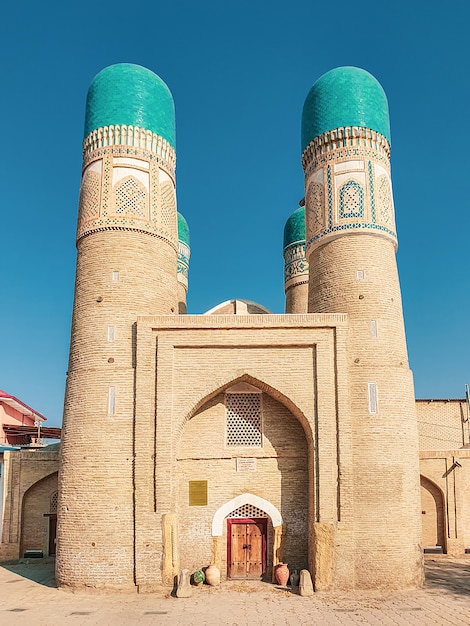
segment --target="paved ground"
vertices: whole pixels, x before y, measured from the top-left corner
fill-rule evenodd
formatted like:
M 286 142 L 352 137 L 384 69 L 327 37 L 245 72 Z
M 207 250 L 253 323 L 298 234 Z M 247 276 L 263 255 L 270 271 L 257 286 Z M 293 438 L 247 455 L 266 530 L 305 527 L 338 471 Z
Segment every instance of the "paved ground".
M 337 626 L 358 624 L 376 626 L 470 625 L 470 559 L 457 559 L 434 557 L 426 560 L 426 586 L 422 590 L 397 593 L 360 593 L 316 594 L 311 598 L 303 598 L 276 586 L 260 583 L 226 583 L 218 588 L 204 587 L 194 589 L 193 598 L 177 599 L 170 596 L 167 591 L 149 595 L 127 594 L 92 594 L 63 592 L 54 587 L 53 563 L 35 563 L 0 566 L 0 626 L 82 626 L 122 626 L 172 624 L 207 626 L 216 625 L 244 626 L 249 624 Z

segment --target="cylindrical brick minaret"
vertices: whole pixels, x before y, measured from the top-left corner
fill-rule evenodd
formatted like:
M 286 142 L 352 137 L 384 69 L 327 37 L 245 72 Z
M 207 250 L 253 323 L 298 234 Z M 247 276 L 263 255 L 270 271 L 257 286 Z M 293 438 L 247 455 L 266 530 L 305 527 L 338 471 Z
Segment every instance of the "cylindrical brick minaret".
M 175 131 L 173 98 L 166 84 L 148 69 L 133 64 L 117 64 L 104 69 L 93 80 L 87 96 L 82 179 L 77 234 L 77 264 L 70 353 L 64 413 L 61 468 L 59 483 L 58 539 L 56 572 L 59 585 L 125 588 L 134 586 L 134 559 L 133 446 L 134 410 L 135 323 L 138 315 L 176 314 L 178 309 L 177 266 L 178 245 L 175 184 Z
M 399 281 L 395 255 L 397 243 L 390 173 L 390 131 L 387 99 L 381 85 L 365 70 L 344 66 L 326 73 L 314 84 L 305 101 L 302 120 L 302 161 L 305 174 L 307 258 L 311 269 L 309 287 L 309 313 L 348 313 L 349 421 L 344 427 L 351 434 L 352 466 L 339 468 L 344 483 L 352 485 L 350 493 L 343 491 L 341 496 L 348 505 L 343 507 L 340 524 L 336 522 L 337 544 L 343 555 L 349 554 L 349 545 L 354 545 L 353 585 L 358 588 L 415 586 L 422 582 L 421 525 L 419 503 L 418 445 L 413 382 L 408 360 Z M 346 436 L 340 417 L 338 423 L 338 438 Z M 342 533 L 350 532 L 347 542 Z
M 285 308 L 285 313 L 306 313 L 308 309 L 308 292 L 309 270 L 308 263 L 306 259 L 305 238 L 305 207 L 301 206 L 289 217 L 285 225 L 284 232 L 284 246 L 283 250 L 284 262 L 284 287 L 286 299 Z
M 177 216 L 178 222 L 178 264 L 177 268 L 178 290 L 178 312 L 184 315 L 187 311 L 186 301 L 188 288 L 188 279 L 190 252 L 190 241 L 188 224 L 182 214 L 178 212 Z

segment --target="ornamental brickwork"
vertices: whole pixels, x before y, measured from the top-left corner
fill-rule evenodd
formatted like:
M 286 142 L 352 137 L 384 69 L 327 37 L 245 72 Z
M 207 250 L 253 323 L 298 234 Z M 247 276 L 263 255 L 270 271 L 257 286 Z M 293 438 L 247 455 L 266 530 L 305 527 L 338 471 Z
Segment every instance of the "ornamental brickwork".
M 404 586 L 414 586 L 422 580 L 420 537 L 417 428 L 412 376 L 409 370 L 399 282 L 395 256 L 396 238 L 389 178 L 389 144 L 381 134 L 365 129 L 339 128 L 315 138 L 302 155 L 305 174 L 307 259 L 311 268 L 309 288 L 309 313 L 344 312 L 348 314 L 349 326 L 347 349 L 351 419 L 351 444 L 353 448 L 353 473 L 357 478 L 351 491 L 354 511 L 352 529 L 361 563 L 355 569 L 355 580 L 358 587 L 391 586 L 393 576 L 399 576 Z M 387 553 L 394 563 L 394 572 L 369 548 L 372 536 L 373 541 L 387 546 Z M 320 535 L 319 541 L 334 541 L 338 521 L 325 515 L 321 520 L 332 528 L 331 534 Z M 385 489 L 388 471 L 400 478 Z M 390 497 L 395 503 L 384 517 L 386 502 Z M 406 541 L 399 530 L 404 526 L 408 531 Z M 379 199 L 377 189 L 382 183 L 383 192 Z
M 409 370 L 396 259 L 396 235 L 387 138 L 376 130 L 343 124 L 314 136 L 303 152 L 306 221 L 299 212 L 284 233 L 286 315 L 271 314 L 263 307 L 244 300 L 227 301 L 203 315 L 185 315 L 190 237 L 178 238 L 173 147 L 155 131 L 165 127 L 170 142 L 174 139 L 172 98 L 161 80 L 142 68 L 125 64 L 100 73 L 89 100 L 89 124 L 101 120 L 86 138 L 77 235 L 78 255 L 59 482 L 57 576 L 59 586 L 154 590 L 162 584 L 171 585 L 182 568 L 194 570 L 214 563 L 223 577 L 271 579 L 278 563 L 286 560 L 293 569 L 310 569 L 316 590 L 403 588 L 422 585 L 421 517 L 419 500 L 418 441 L 412 374 Z M 373 119 L 386 135 L 389 113 L 383 91 L 367 72 L 342 67 L 340 88 L 349 80 L 382 108 L 363 112 L 364 98 L 354 91 L 346 111 L 354 120 Z M 342 101 L 320 97 L 305 114 L 307 133 L 341 114 Z M 125 115 L 134 123 L 106 125 L 108 105 L 112 122 Z M 136 104 L 127 97 L 126 79 L 137 92 Z M 151 119 L 153 132 L 139 127 L 140 119 Z M 141 93 L 150 98 L 149 110 L 141 110 Z M 444 529 L 437 512 L 435 529 Z

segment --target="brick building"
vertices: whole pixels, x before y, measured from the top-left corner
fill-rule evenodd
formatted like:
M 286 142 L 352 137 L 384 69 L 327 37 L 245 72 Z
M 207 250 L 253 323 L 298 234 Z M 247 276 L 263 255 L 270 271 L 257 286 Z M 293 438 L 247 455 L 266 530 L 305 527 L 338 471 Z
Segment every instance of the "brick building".
M 421 452 L 424 473 L 420 503 L 418 428 L 412 377 L 408 361 L 395 253 L 397 244 L 390 174 L 390 134 L 387 99 L 381 86 L 370 74 L 357 68 L 338 68 L 320 77 L 306 97 L 302 119 L 302 163 L 305 174 L 305 201 L 285 225 L 286 313 L 279 316 L 252 302 L 233 299 L 200 316 L 185 314 L 190 242 L 187 225 L 176 209 L 174 109 L 171 93 L 160 78 L 141 66 L 121 64 L 106 68 L 95 77 L 88 92 L 83 151 L 83 171 L 77 231 L 77 269 L 59 477 L 57 579 L 60 586 L 151 589 L 160 583 L 171 584 L 182 567 L 194 570 L 214 562 L 226 578 L 271 578 L 278 562 L 310 570 L 317 590 L 414 587 L 422 584 L 422 524 L 427 545 L 462 553 L 470 539 L 464 534 L 468 516 L 459 490 L 467 468 L 465 436 L 447 439 L 459 453 Z M 417 403 L 423 421 L 430 413 L 426 405 Z M 450 492 L 455 486 L 454 513 L 449 512 Z M 448 423 L 465 418 L 450 411 Z
M 16 559 L 29 549 L 38 550 L 44 555 L 55 555 L 56 520 L 57 516 L 59 445 L 55 444 L 43 447 L 43 439 L 60 438 L 60 428 L 52 428 L 44 427 L 45 417 L 14 396 L 0 389 L 0 560 Z

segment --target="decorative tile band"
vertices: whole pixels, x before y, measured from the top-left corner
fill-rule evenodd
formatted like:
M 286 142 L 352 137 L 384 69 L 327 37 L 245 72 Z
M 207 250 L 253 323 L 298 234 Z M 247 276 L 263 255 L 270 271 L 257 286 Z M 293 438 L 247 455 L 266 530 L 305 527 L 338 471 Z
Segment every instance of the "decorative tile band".
M 372 222 L 375 223 L 376 221 L 375 195 L 374 183 L 373 168 L 372 163 L 369 159 L 368 164 L 368 173 L 370 193 L 370 198 L 371 214 Z
M 116 146 L 123 146 L 140 149 L 158 156 L 167 163 L 170 169 L 174 172 L 176 165 L 176 155 L 175 151 L 169 143 L 162 137 L 148 130 L 135 126 L 117 125 L 113 125 L 99 128 L 93 131 L 84 139 L 83 146 L 83 161 L 92 152 L 101 148 Z
M 142 153 L 139 149 L 117 148 L 103 148 L 90 153 L 90 160 L 83 172 L 80 194 L 77 239 L 94 232 L 106 230 L 133 230 L 147 233 L 165 240 L 177 251 L 177 235 L 176 196 L 174 180 L 165 168 L 161 167 L 152 153 Z M 127 154 L 128 149 L 132 154 Z
M 307 259 L 314 248 L 342 235 L 364 232 L 370 234 L 374 233 L 391 239 L 396 248 L 397 241 L 390 174 L 390 147 L 387 139 L 377 132 L 364 128 L 349 127 L 335 129 L 315 138 L 304 151 L 303 164 L 305 171 L 305 202 L 307 253 Z
M 306 249 L 305 242 L 303 241 L 291 245 L 284 250 L 284 259 L 285 263 L 284 270 L 284 281 L 285 291 L 296 285 L 308 282 L 309 272 L 309 268 L 306 256 Z
M 345 224 L 333 227 L 318 234 L 309 239 L 306 245 L 307 249 L 307 257 L 311 251 L 311 247 L 321 239 L 322 244 L 326 242 L 325 239 L 334 239 L 343 234 L 349 234 L 345 231 L 359 232 L 362 231 L 368 234 L 380 234 L 392 239 L 396 247 L 398 246 L 396 234 L 395 232 L 381 225 L 369 223 L 353 223 L 349 224 Z
M 302 155 L 302 165 L 305 171 L 310 163 L 319 159 L 319 157 L 339 148 L 365 147 L 370 148 L 382 154 L 386 159 L 390 159 L 390 145 L 386 137 L 376 131 L 367 128 L 359 127 L 343 127 L 328 131 L 314 138 L 305 149 Z
M 390 164 L 386 154 L 369 147 L 348 148 L 340 147 L 330 149 L 328 153 L 322 155 L 308 166 L 305 179 L 306 189 L 305 199 L 306 221 L 307 259 L 313 248 L 342 235 L 361 232 L 379 235 L 391 239 L 397 248 L 393 200 L 390 176 Z
M 173 246 L 168 240 L 168 238 L 158 234 L 159 233 L 149 233 L 148 231 L 135 228 L 121 227 L 117 226 L 110 227 L 106 227 L 98 228 L 84 232 L 79 239 L 83 239 L 83 238 L 96 232 L 103 232 L 111 230 L 116 231 L 128 231 L 139 232 L 144 234 L 153 236 L 163 240 L 171 245 L 175 250 L 177 246 Z M 77 242 L 78 244 L 78 237 Z
M 328 229 L 332 229 L 333 219 L 332 196 L 332 190 L 331 171 L 331 167 L 329 164 L 327 167 L 327 178 L 328 200 Z M 309 233 L 306 233 L 307 238 Z
M 177 277 L 178 282 L 182 284 L 186 291 L 188 290 L 188 279 L 189 267 L 190 251 L 189 247 L 180 241 L 178 243 Z

